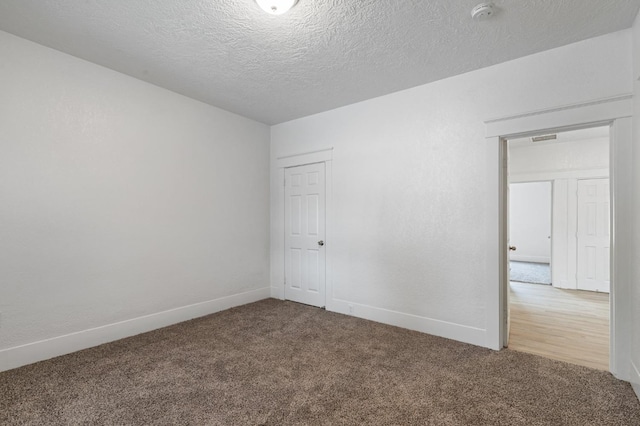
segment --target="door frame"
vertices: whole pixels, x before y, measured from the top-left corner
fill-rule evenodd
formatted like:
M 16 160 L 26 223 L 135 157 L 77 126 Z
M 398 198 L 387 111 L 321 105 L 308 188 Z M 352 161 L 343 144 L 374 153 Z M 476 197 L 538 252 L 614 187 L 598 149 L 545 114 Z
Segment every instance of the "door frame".
M 631 191 L 632 173 L 632 163 L 631 159 L 632 137 L 633 95 L 629 94 L 615 97 L 485 121 L 486 129 L 487 175 L 486 183 L 487 203 L 487 253 L 486 346 L 499 351 L 505 346 L 506 334 L 508 281 L 507 217 L 506 191 L 508 182 L 507 169 L 507 139 L 600 126 L 610 126 L 611 250 L 610 337 L 610 370 L 617 378 L 628 381 L 630 376 L 630 317 L 631 309 L 629 296 L 631 288 L 630 273 L 633 260 L 630 255 L 631 236 L 627 229 L 632 219 Z
M 325 243 L 323 247 L 325 251 L 325 309 L 333 311 L 332 260 L 332 213 L 333 209 L 332 196 L 332 161 L 333 147 L 324 149 L 287 155 L 276 158 L 277 177 L 271 181 L 271 189 L 276 195 L 276 199 L 272 207 L 271 227 L 272 231 L 271 236 L 272 241 L 271 246 L 272 265 L 271 276 L 271 296 L 281 300 L 285 300 L 285 212 L 285 169 L 288 168 L 318 163 L 325 163 Z

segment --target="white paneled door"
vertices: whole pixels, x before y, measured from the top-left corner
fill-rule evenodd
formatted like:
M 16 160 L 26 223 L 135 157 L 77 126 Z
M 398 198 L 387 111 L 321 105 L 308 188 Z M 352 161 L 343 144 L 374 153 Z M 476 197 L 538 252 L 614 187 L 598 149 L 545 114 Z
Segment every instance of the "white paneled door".
M 578 180 L 578 222 L 577 241 L 578 245 L 577 262 L 577 289 L 584 290 L 609 292 L 610 288 L 610 210 L 609 179 Z
M 317 163 L 285 169 L 285 299 L 320 307 L 325 307 L 325 167 L 325 163 Z

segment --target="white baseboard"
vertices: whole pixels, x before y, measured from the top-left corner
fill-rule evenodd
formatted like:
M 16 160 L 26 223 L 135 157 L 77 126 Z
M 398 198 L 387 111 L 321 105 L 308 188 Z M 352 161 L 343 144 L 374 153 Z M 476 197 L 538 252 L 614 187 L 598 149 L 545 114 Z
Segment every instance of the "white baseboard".
M 521 255 L 515 254 L 511 254 L 510 256 L 510 260 L 515 261 L 526 262 L 541 263 L 545 263 L 549 264 L 550 262 L 550 257 L 538 256 Z
M 552 285 L 554 288 L 570 290 L 577 290 L 577 289 L 575 281 L 571 282 L 567 280 L 562 280 L 554 281 L 552 277 Z
M 486 330 L 438 320 L 360 304 L 354 303 L 348 301 L 335 299 L 327 304 L 326 309 L 335 312 L 408 329 L 442 337 L 459 341 L 479 346 L 486 346 Z
M 203 302 L 177 308 L 128 320 L 85 330 L 2 350 L 0 350 L 0 371 L 4 371 L 55 357 L 146 332 L 231 308 L 265 299 L 270 297 L 270 287 L 260 289 Z
M 639 400 L 640 400 L 640 370 L 637 365 L 633 362 L 631 362 L 631 374 L 630 381 L 633 388 Z

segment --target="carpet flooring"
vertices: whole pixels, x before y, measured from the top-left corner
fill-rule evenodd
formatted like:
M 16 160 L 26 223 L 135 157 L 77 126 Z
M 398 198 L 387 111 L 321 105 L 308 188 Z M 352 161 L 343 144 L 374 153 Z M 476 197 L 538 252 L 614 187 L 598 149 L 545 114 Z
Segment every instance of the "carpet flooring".
M 510 261 L 510 281 L 540 284 L 551 284 L 551 273 L 549 264 L 514 261 Z
M 176 424 L 183 425 L 353 425 L 640 425 L 640 405 L 629 384 L 617 380 L 608 373 L 514 351 L 495 351 L 293 303 L 270 299 L 6 372 L 0 374 L 0 425 L 75 425 L 79 424 L 120 425 Z

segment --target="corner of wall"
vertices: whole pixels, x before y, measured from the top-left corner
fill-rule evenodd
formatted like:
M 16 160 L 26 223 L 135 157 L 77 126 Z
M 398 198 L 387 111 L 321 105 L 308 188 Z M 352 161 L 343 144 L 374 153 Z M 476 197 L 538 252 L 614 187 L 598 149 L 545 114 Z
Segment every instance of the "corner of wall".
M 632 387 L 636 394 L 636 395 L 640 401 L 640 370 L 638 366 L 632 359 L 631 363 L 631 367 L 630 380 Z
M 3 61 L 0 71 L 2 101 L 0 155 L 2 201 L 0 208 L 3 225 L 16 232 L 4 233 L 0 248 L 2 326 L 0 330 L 0 371 L 57 356 L 261 299 L 271 297 L 268 279 L 269 126 L 19 37 L 0 31 L 0 49 Z M 20 282 L 19 286 L 4 286 L 4 282 Z
M 632 302 L 633 310 L 631 318 L 632 325 L 631 336 L 631 375 L 630 380 L 636 394 L 640 400 L 640 328 L 639 324 L 640 318 L 640 267 L 636 266 L 631 272 L 632 286 Z M 632 53 L 633 69 L 633 88 L 634 100 L 632 161 L 637 165 L 640 161 L 640 10 L 633 25 Z M 632 189 L 634 216 L 637 217 L 640 212 L 640 173 L 634 172 Z M 634 239 L 632 247 L 632 256 L 636 259 L 640 251 L 640 221 L 636 220 L 632 223 Z
M 284 300 L 284 290 L 282 286 L 277 287 L 272 285 L 270 288 L 270 292 L 271 298 L 279 299 L 280 300 Z

